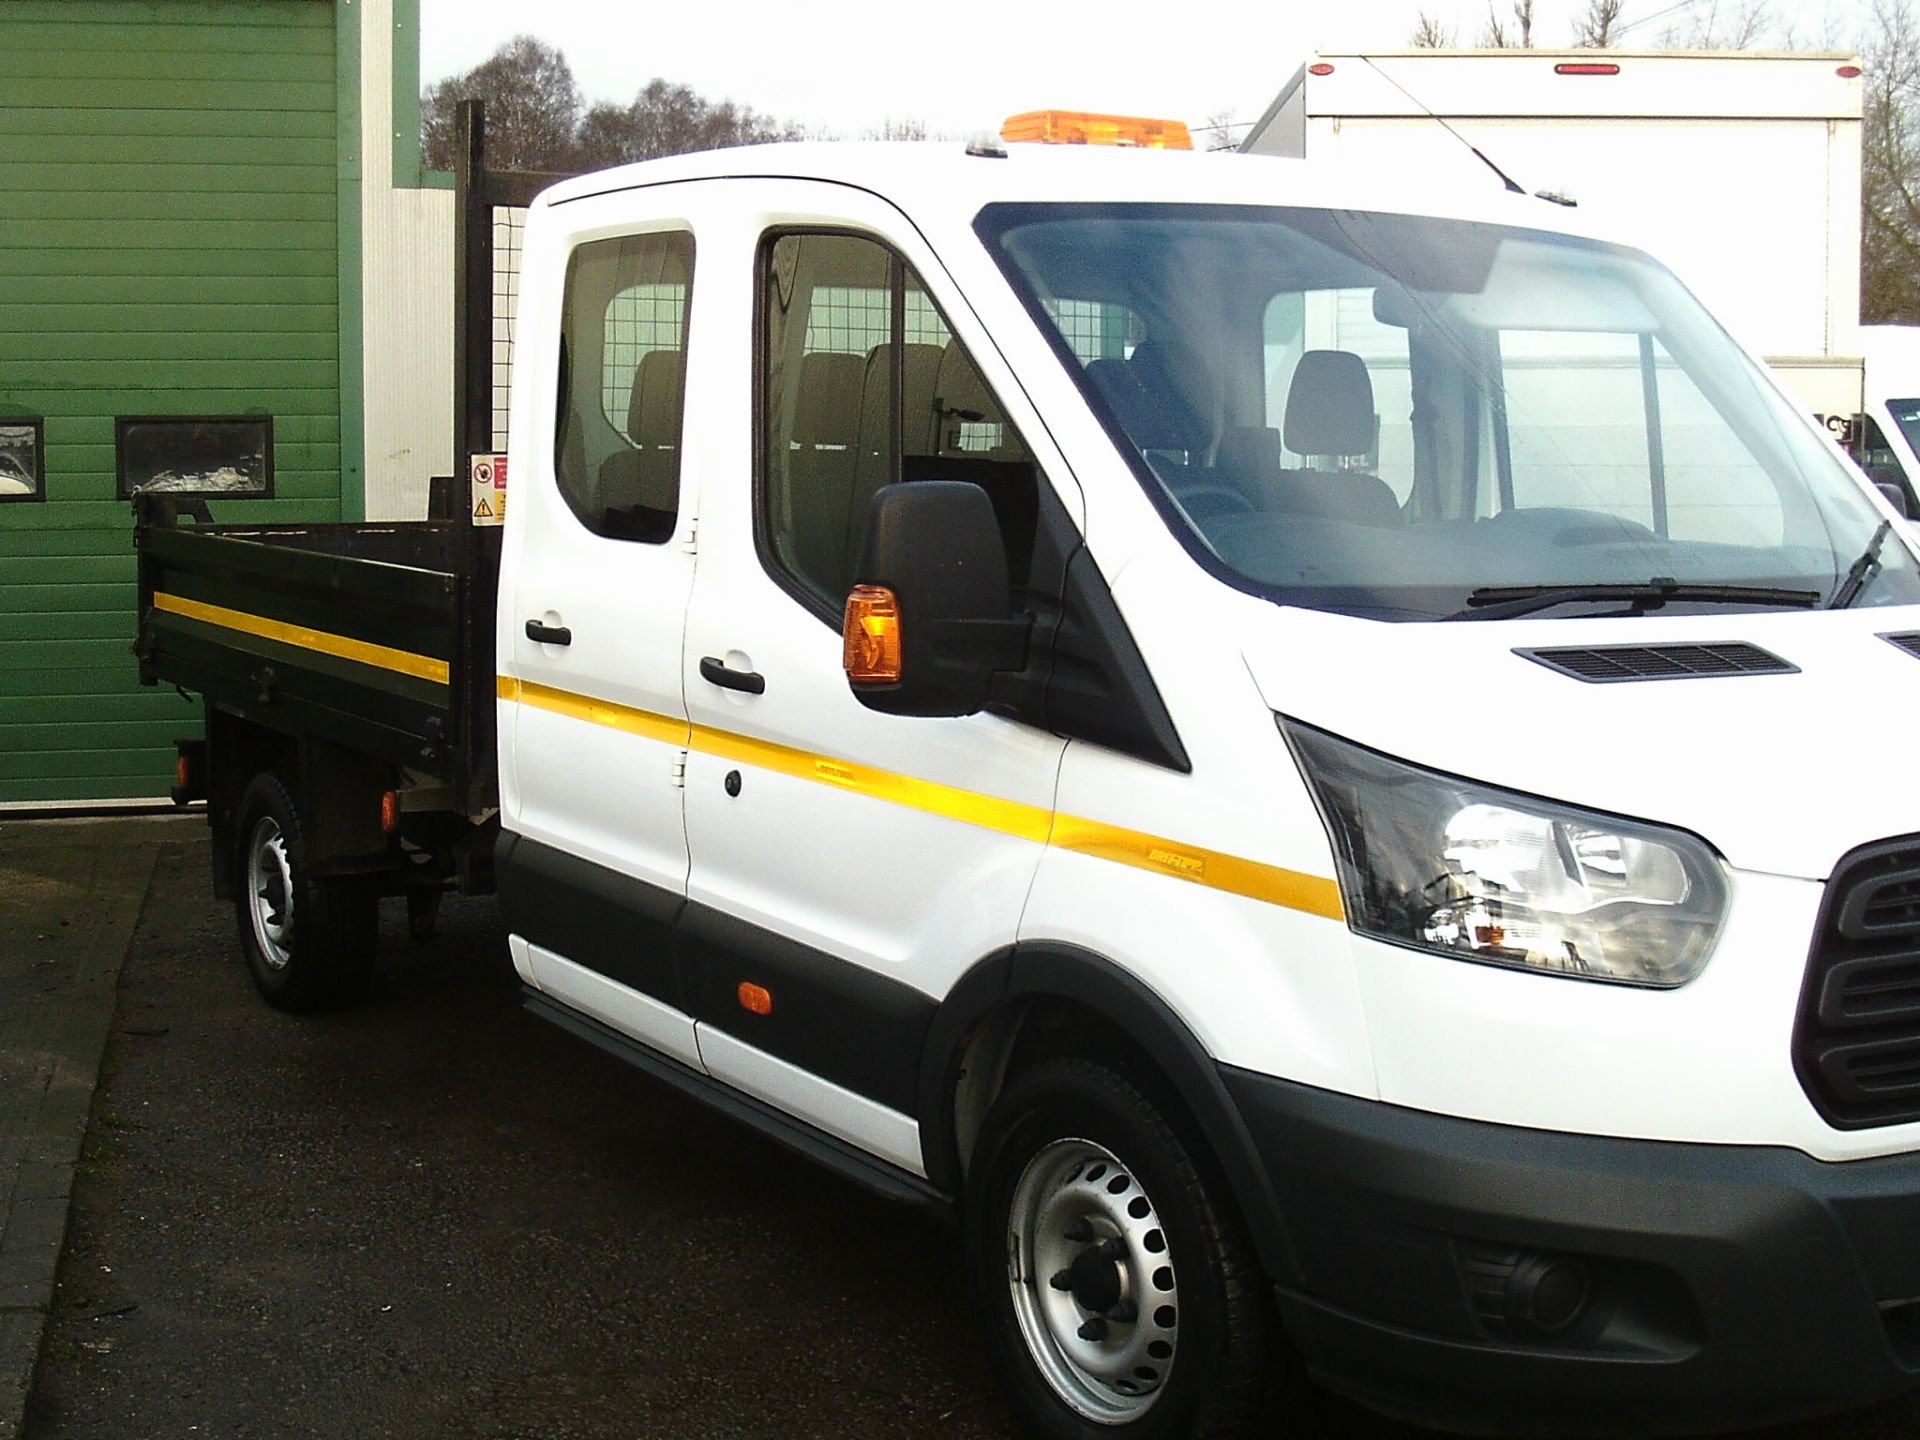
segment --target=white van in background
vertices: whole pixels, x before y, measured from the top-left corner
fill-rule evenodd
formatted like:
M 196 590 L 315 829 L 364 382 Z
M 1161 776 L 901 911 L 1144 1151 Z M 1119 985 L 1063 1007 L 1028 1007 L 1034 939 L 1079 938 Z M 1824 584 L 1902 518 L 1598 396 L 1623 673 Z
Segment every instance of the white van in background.
M 1881 325 L 1861 327 L 1861 346 L 1865 364 L 1863 417 L 1856 450 L 1860 465 L 1878 485 L 1896 485 L 1904 495 L 1908 516 L 1920 517 L 1920 326 Z

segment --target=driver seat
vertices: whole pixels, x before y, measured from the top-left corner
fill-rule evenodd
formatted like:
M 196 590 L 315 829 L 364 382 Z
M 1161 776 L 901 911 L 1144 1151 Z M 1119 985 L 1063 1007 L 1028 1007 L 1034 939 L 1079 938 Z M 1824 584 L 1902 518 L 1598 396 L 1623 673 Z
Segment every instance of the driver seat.
M 1292 379 L 1285 413 L 1283 438 L 1286 450 L 1305 457 L 1346 461 L 1372 454 L 1380 431 L 1370 376 L 1363 360 L 1351 351 L 1317 350 L 1303 353 Z M 1398 526 L 1404 517 L 1392 488 L 1377 476 L 1358 470 L 1341 468 L 1282 470 L 1276 488 L 1276 509 L 1376 526 Z

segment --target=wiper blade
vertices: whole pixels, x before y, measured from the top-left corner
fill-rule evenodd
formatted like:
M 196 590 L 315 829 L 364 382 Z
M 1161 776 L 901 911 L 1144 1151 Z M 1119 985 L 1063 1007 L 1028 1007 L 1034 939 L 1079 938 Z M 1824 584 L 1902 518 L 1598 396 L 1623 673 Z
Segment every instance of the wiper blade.
M 1892 521 L 1883 519 L 1861 554 L 1851 565 L 1829 601 L 1826 608 L 1848 608 L 1879 568 L 1878 554 L 1892 528 Z
M 1632 605 L 1636 610 L 1653 609 L 1674 601 L 1716 604 L 1810 608 L 1820 603 L 1820 591 L 1741 585 L 1689 583 L 1657 577 L 1646 582 L 1537 586 L 1482 587 L 1468 595 L 1467 609 L 1445 618 L 1467 620 L 1486 620 L 1518 617 L 1565 604 L 1619 602 Z

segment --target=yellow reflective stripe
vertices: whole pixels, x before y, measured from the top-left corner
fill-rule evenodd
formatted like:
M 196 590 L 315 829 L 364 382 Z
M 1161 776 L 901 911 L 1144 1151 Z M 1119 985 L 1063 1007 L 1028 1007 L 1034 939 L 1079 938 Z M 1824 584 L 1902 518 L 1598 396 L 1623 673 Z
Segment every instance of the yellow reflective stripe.
M 523 703 L 730 760 L 976 826 L 1035 843 L 1184 880 L 1210 888 L 1334 920 L 1345 919 L 1336 881 L 1160 837 L 842 760 L 501 676 L 497 688 L 501 699 Z
M 422 655 L 164 593 L 156 592 L 152 602 L 155 609 L 212 625 L 444 685 L 451 683 L 449 662 Z
M 683 747 L 687 744 L 691 728 L 687 721 L 663 716 L 636 708 L 596 699 L 503 675 L 498 677 L 497 692 L 500 699 L 524 704 L 575 719 Z
M 1055 820 L 1051 842 L 1056 848 L 1142 869 L 1334 920 L 1345 918 L 1336 880 L 1298 872 L 1095 821 L 1061 814 Z
M 1053 816 L 1049 810 L 815 754 L 707 727 L 694 727 L 691 748 L 713 756 L 749 764 L 1038 843 L 1046 843 Z

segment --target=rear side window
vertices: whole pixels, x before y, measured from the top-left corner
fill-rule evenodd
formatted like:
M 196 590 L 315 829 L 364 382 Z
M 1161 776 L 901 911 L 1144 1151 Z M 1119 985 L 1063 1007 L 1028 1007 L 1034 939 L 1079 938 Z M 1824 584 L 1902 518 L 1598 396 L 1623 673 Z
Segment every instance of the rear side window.
M 574 515 L 591 531 L 611 538 L 661 544 L 672 536 L 678 520 L 687 318 L 694 258 L 694 239 L 684 232 L 664 232 L 591 242 L 577 248 L 570 259 L 566 278 L 555 456 L 557 486 Z

